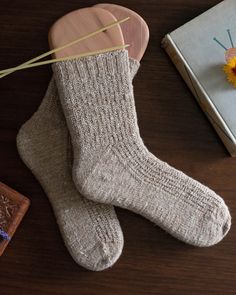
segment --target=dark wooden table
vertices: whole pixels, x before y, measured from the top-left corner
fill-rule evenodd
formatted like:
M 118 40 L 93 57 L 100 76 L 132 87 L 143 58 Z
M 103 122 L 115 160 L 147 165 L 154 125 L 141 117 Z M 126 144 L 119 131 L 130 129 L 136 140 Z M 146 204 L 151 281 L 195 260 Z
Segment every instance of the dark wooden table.
M 96 295 L 100 294 L 119 295 L 157 294 L 166 295 L 223 295 L 236 294 L 236 232 L 233 226 L 227 237 L 219 244 L 213 247 L 200 249 L 191 247 L 176 240 L 143 218 L 127 211 L 119 209 L 117 211 L 125 236 L 125 244 L 122 256 L 112 269 L 98 273 L 90 272 L 75 264 L 63 244 L 48 200 L 40 185 L 23 163 L 17 153 L 15 140 L 18 129 L 36 110 L 43 97 L 52 73 L 50 66 L 27 70 L 0 80 L 0 180 L 29 197 L 32 202 L 31 208 L 4 255 L 0 259 L 0 295 L 23 295 Z M 133 0 L 115 2 L 133 9 L 142 15 L 149 25 L 151 36 L 147 51 L 142 61 L 142 66 L 135 80 L 136 103 L 141 134 L 148 148 L 157 156 L 217 191 L 225 200 L 231 210 L 233 221 L 236 216 L 236 159 L 230 158 L 226 150 L 176 70 L 160 46 L 161 39 L 168 32 L 178 27 L 218 3 L 219 0 Z M 37 0 L 33 1 L 21 0 L 0 0 L 0 68 L 10 67 L 48 50 L 47 39 L 48 30 L 56 19 L 72 10 L 96 4 L 96 1 L 63 0 Z

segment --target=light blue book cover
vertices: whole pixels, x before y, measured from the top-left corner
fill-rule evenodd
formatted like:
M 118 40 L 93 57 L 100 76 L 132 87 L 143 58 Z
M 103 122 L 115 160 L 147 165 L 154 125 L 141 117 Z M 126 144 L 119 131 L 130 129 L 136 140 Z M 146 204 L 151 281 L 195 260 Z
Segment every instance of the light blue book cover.
M 236 46 L 236 0 L 226 0 L 174 31 L 166 36 L 163 42 L 163 46 L 171 58 L 189 86 L 218 133 L 222 139 L 232 156 L 236 156 L 236 66 L 235 68 L 235 86 L 227 80 L 227 76 L 223 69 L 225 64 L 229 61 L 229 57 L 226 61 L 226 53 L 230 54 L 230 58 L 236 56 L 236 49 L 231 50 Z M 232 76 L 234 72 L 232 67 Z

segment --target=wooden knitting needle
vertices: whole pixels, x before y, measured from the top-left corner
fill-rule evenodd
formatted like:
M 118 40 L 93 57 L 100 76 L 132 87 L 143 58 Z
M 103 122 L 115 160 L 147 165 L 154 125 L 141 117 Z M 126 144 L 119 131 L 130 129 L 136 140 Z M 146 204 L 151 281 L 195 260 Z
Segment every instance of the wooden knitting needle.
M 23 65 L 13 68 L 11 68 L 7 70 L 5 70 L 5 73 L 9 74 L 13 72 L 29 68 L 36 67 L 40 66 L 45 65 L 51 64 L 57 62 L 70 60 L 83 57 L 90 56 L 102 53 L 113 51 L 120 49 L 123 49 L 129 47 L 128 43 L 124 45 L 116 46 L 115 47 L 107 48 L 91 52 L 88 52 L 72 56 L 70 56 L 59 58 L 52 59 L 39 62 L 31 63 L 26 63 Z M 4 77 L 4 75 L 0 76 L 0 78 Z
M 22 68 L 28 68 L 23 66 L 25 66 L 43 58 L 55 52 L 60 51 L 65 48 L 69 47 L 82 41 L 92 37 L 98 34 L 119 24 L 126 21 L 130 18 L 126 17 L 126 18 L 118 21 L 116 20 L 109 24 L 99 28 L 92 32 L 90 32 L 79 38 L 78 37 L 72 41 L 71 41 L 68 43 L 64 44 L 59 47 L 53 49 L 34 58 L 16 67 L 7 69 L 0 71 L 2 74 L 0 77 L 0 78 L 4 77 L 9 74 L 13 72 Z
M 122 20 L 118 21 L 121 25 L 122 32 L 125 37 L 125 41 L 130 43 L 133 45 L 128 48 L 129 56 L 137 60 L 141 59 L 146 49 L 148 43 L 149 37 L 149 30 L 147 25 L 143 19 L 136 13 L 128 8 L 113 4 L 99 4 L 95 7 L 99 7 L 111 12 L 115 17 Z M 51 51 L 33 59 L 17 67 L 1 71 L 0 73 L 12 72 L 16 70 L 48 64 L 58 61 L 64 60 L 63 58 L 48 60 L 41 62 L 31 64 L 32 61 L 38 60 L 54 51 L 58 51 L 64 47 L 71 46 L 71 43 L 76 43 L 84 40 L 88 38 L 93 36 L 102 31 L 101 28 L 93 32 L 88 34 L 80 38 L 75 41 L 70 42 L 66 45 L 64 45 L 60 48 L 55 49 Z M 65 60 L 86 56 L 86 53 L 81 55 L 77 55 L 65 58 Z M 115 50 L 121 48 L 116 46 L 112 48 L 108 48 L 104 51 Z M 100 50 L 89 53 L 92 54 L 97 54 L 103 50 Z M 107 29 L 117 22 L 113 22 L 113 24 L 107 25 L 106 27 Z M 128 24 L 124 22 L 131 17 L 131 20 Z

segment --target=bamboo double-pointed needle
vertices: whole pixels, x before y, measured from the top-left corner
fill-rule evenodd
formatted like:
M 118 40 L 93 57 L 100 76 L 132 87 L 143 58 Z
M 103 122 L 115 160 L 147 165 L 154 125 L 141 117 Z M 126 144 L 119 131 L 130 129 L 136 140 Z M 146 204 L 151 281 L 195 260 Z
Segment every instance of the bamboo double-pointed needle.
M 45 57 L 64 49 L 75 44 L 94 36 L 106 30 L 124 22 L 128 20 L 131 17 L 126 17 L 126 18 L 113 22 L 97 30 L 79 38 L 71 42 L 57 48 L 51 50 L 25 62 L 16 67 L 11 68 L 2 70 L 0 72 L 1 75 L 0 78 L 2 78 L 18 70 L 22 69 L 27 65 L 29 65 Z M 47 61 L 45 61 L 48 62 L 44 64 L 47 64 L 51 62 Z M 43 64 L 39 63 L 38 66 Z M 92 54 L 87 54 L 90 55 Z M 55 62 L 58 60 L 54 61 Z
M 36 67 L 53 63 L 57 62 L 70 60 L 83 57 L 90 56 L 107 52 L 121 49 L 126 48 L 130 45 L 128 44 L 124 44 L 126 45 L 123 45 L 107 48 L 95 51 L 85 53 L 77 55 L 64 57 L 56 59 L 47 60 L 45 61 L 28 64 L 23 65 L 20 67 L 11 68 L 12 72 L 13 72 L 29 68 Z M 6 74 L 10 74 L 9 71 L 6 71 Z M 2 75 L 0 78 L 2 78 L 6 75 Z

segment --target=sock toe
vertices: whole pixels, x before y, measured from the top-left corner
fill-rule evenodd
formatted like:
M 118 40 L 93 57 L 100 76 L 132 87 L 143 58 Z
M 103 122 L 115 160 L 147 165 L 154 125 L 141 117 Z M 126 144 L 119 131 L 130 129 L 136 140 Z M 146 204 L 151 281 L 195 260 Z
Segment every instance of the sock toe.
M 109 268 L 115 264 L 115 263 L 119 258 L 122 252 L 123 246 L 123 242 L 119 243 L 115 242 L 112 242 L 102 245 L 102 249 L 101 254 L 102 254 L 100 258 L 97 262 L 96 266 L 94 270 L 97 271 L 101 271 L 106 269 Z
M 222 228 L 222 236 L 225 237 L 230 229 L 231 225 L 231 217 L 230 214 Z
M 220 209 L 219 210 L 219 216 L 216 220 L 219 224 L 219 233 L 218 235 L 219 241 L 223 239 L 227 234 L 230 229 L 231 225 L 231 216 L 228 208 L 222 200 L 223 203 Z
M 93 271 L 102 271 L 111 267 L 112 267 L 119 258 L 122 252 L 124 243 L 123 241 L 123 237 L 119 237 L 121 238 L 114 241 L 105 243 L 101 241 L 96 244 L 90 249 L 83 253 L 81 251 L 78 253 L 73 252 L 75 251 L 70 252 L 71 255 L 75 261 L 77 263 L 87 269 Z
M 230 229 L 231 225 L 231 216 L 228 208 L 225 204 L 223 200 L 221 198 L 221 203 L 213 212 L 208 212 L 203 220 L 203 224 L 202 231 L 199 236 L 198 244 L 197 246 L 203 247 L 207 247 L 212 246 L 220 242 L 227 234 Z

